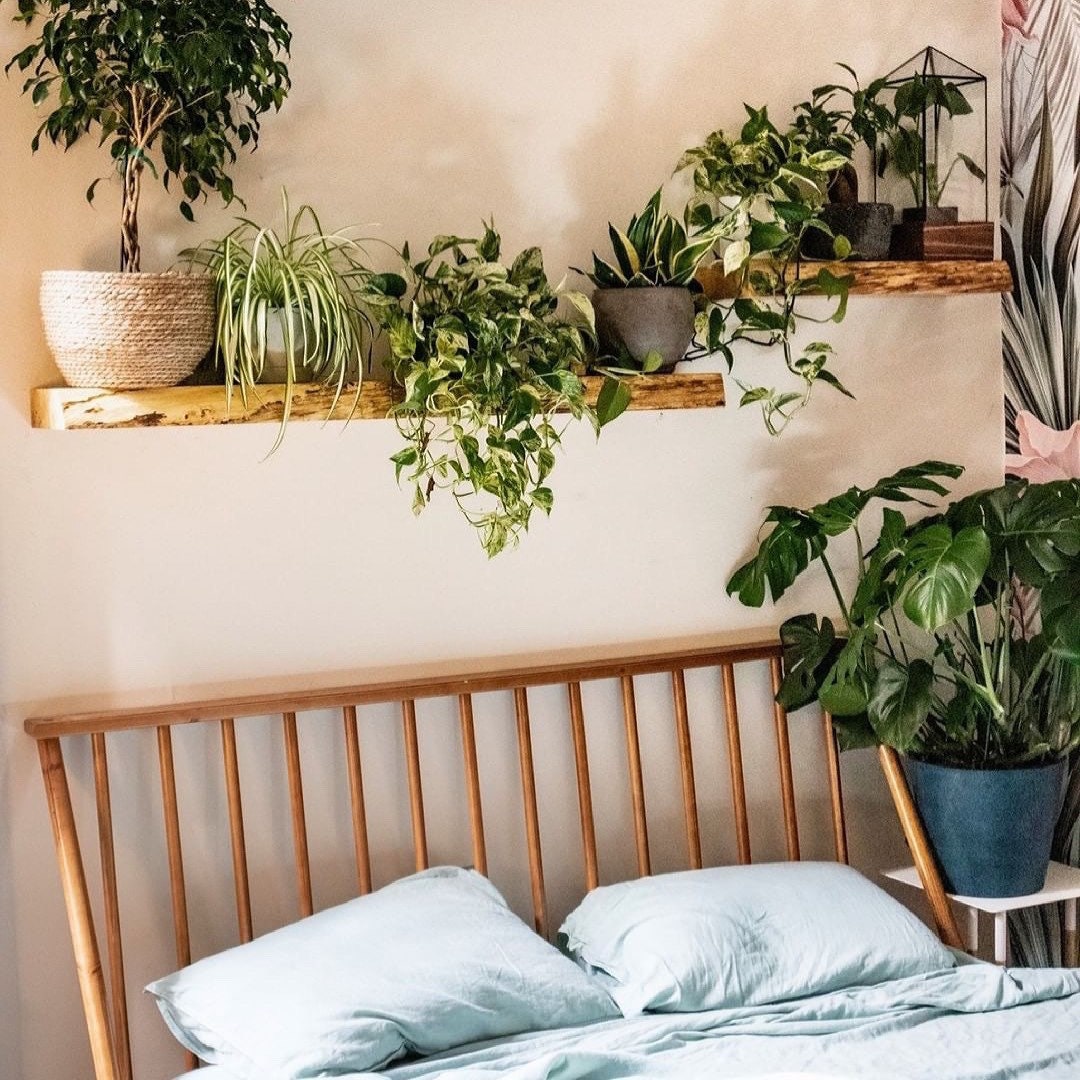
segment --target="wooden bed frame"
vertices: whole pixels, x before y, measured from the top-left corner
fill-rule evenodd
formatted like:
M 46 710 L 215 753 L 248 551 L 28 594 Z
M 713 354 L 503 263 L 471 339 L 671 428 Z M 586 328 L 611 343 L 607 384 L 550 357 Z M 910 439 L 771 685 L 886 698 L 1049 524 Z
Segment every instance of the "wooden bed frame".
M 585 887 L 592 890 L 600 883 L 582 684 L 614 679 L 620 687 L 632 812 L 632 830 L 637 874 L 650 874 L 651 856 L 634 677 L 670 675 L 673 727 L 677 750 L 688 867 L 702 866 L 702 849 L 685 674 L 690 669 L 718 668 L 722 693 L 717 710 L 726 740 L 734 827 L 739 863 L 751 861 L 750 828 L 735 673 L 741 666 L 765 666 L 774 691 L 782 678 L 781 653 L 776 641 L 733 645 L 717 642 L 578 659 L 561 656 L 534 663 L 361 682 L 351 685 L 229 695 L 187 702 L 68 713 L 26 720 L 26 731 L 37 740 L 96 1080 L 133 1080 L 131 1043 L 122 935 L 107 744 L 109 735 L 143 729 L 156 737 L 176 962 L 181 967 L 193 961 L 173 744 L 173 729 L 190 724 L 219 726 L 228 818 L 238 941 L 253 937 L 251 893 L 235 723 L 239 718 L 280 717 L 288 785 L 299 915 L 309 915 L 314 909 L 297 714 L 336 710 L 345 731 L 341 781 L 348 785 L 356 879 L 360 894 L 372 890 L 370 842 L 358 724 L 358 707 L 391 703 L 400 707 L 415 868 L 424 869 L 429 861 L 416 706 L 420 699 L 455 698 L 458 712 L 473 866 L 487 874 L 488 864 L 472 696 L 494 692 L 510 695 L 516 732 L 533 914 L 537 932 L 550 935 L 528 690 L 535 687 L 565 686 L 566 715 L 572 738 Z M 926 889 L 939 934 L 948 945 L 963 945 L 895 753 L 882 749 L 880 758 L 905 834 Z M 92 899 L 79 840 L 62 743 L 88 739 L 94 792 L 101 881 L 101 895 Z M 781 706 L 772 707 L 786 857 L 800 859 L 800 837 L 788 720 Z M 834 855 L 839 862 L 849 861 L 838 752 L 829 716 L 823 726 Z M 95 910 L 103 924 L 108 973 L 103 970 Z

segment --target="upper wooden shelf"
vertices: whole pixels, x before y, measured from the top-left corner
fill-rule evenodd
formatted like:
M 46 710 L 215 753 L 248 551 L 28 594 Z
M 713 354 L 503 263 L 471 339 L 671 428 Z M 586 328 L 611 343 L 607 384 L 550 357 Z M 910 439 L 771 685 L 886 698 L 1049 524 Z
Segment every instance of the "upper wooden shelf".
M 268 384 L 258 387 L 258 396 L 250 397 L 246 408 L 237 392 L 233 393 L 231 409 L 227 408 L 223 385 L 184 386 L 138 390 L 118 390 L 60 387 L 35 388 L 31 392 L 31 414 L 33 427 L 57 430 L 189 426 L 269 422 L 280 422 L 285 386 Z M 720 373 L 649 375 L 632 380 L 631 410 L 697 409 L 719 407 L 725 404 L 724 378 Z M 355 402 L 355 387 L 344 389 L 330 420 L 385 420 L 395 400 L 389 385 L 371 380 L 363 382 L 359 402 Z M 335 392 L 319 384 L 300 384 L 293 387 L 290 414 L 292 420 L 327 420 Z M 584 381 L 589 398 L 594 404 L 604 379 L 589 375 Z
M 896 295 L 907 294 L 930 295 L 997 294 L 1011 292 L 1013 284 L 1009 265 L 1003 261 L 952 260 L 948 261 L 813 262 L 807 261 L 798 263 L 796 269 L 799 277 L 813 277 L 824 267 L 839 276 L 853 275 L 855 279 L 850 291 L 852 295 Z M 698 270 L 698 279 L 707 295 L 714 298 L 722 295 L 724 277 L 722 264 L 711 264 Z

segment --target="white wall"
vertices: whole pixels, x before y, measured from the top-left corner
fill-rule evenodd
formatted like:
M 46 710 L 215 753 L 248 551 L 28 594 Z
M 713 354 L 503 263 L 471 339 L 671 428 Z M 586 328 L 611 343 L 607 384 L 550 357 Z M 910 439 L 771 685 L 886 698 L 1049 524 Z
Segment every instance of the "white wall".
M 264 461 L 273 431 L 265 427 L 63 433 L 30 430 L 27 389 L 58 379 L 39 332 L 37 277 L 45 267 L 111 267 L 116 247 L 115 190 L 102 185 L 94 210 L 81 194 L 106 165 L 93 146 L 28 153 L 37 118 L 12 79 L 0 87 L 0 291 L 7 346 L 0 382 L 0 698 L 0 1038 L 4 1075 L 31 1080 L 86 1075 L 85 1047 L 34 750 L 20 723 L 47 698 L 90 692 L 184 686 L 220 679 L 495 654 L 776 624 L 782 613 L 747 611 L 726 600 L 722 587 L 772 501 L 813 499 L 927 456 L 966 463 L 968 487 L 994 483 L 1001 475 L 999 304 L 995 298 L 854 300 L 847 324 L 832 332 L 841 376 L 859 397 L 853 405 L 821 391 L 811 410 L 781 441 L 769 441 L 756 414 L 736 410 L 631 414 L 595 440 L 584 430 L 571 433 L 553 479 L 556 508 L 517 551 L 488 563 L 471 532 L 445 503 L 415 520 L 386 460 L 396 447 L 392 424 L 295 425 L 280 452 Z M 689 5 L 681 0 L 439 0 L 281 1 L 295 33 L 293 93 L 280 116 L 266 119 L 262 149 L 236 169 L 237 188 L 257 218 L 275 213 L 278 187 L 317 204 L 329 225 L 378 222 L 377 236 L 422 247 L 437 232 L 469 232 L 494 213 L 509 252 L 541 242 L 553 280 L 603 242 L 607 220 L 626 218 L 669 173 L 681 150 L 718 125 L 739 123 L 742 102 L 768 102 L 779 118 L 842 59 L 869 75 L 888 69 L 930 41 L 990 74 L 994 103 L 1000 41 L 996 0 L 756 0 Z M 179 248 L 222 230 L 229 215 L 208 207 L 194 227 L 183 223 L 166 197 L 152 193 L 142 219 L 146 269 L 167 266 Z M 882 806 L 871 762 L 848 763 L 851 780 Z M 21 33 L 4 22 L 0 54 L 18 49 Z

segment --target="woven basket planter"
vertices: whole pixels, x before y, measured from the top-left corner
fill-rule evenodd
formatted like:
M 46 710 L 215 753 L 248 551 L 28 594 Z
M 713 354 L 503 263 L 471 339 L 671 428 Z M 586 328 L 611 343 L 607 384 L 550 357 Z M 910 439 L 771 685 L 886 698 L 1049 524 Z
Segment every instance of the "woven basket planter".
M 212 347 L 215 329 L 215 285 L 210 275 L 113 273 L 85 271 L 47 271 L 42 274 L 40 301 L 46 339 L 60 372 L 69 386 L 126 389 L 176 385 L 189 376 Z

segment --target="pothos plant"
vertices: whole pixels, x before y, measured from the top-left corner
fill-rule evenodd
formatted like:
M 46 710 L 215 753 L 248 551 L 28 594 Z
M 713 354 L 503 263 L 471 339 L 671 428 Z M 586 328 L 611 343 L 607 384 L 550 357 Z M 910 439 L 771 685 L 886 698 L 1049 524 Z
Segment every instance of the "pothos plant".
M 799 275 L 796 265 L 804 237 L 813 229 L 832 237 L 832 231 L 817 215 L 826 198 L 830 177 L 851 159 L 837 148 L 814 148 L 808 134 L 792 128 L 782 133 L 769 118 L 766 108 L 747 107 L 748 119 L 735 137 L 716 130 L 701 145 L 685 152 L 676 169 L 692 169 L 696 193 L 689 219 L 699 231 L 715 234 L 723 243 L 722 263 L 726 277 L 733 282 L 731 299 L 714 301 L 698 314 L 696 348 L 689 356 L 720 352 L 731 370 L 735 363 L 733 345 L 740 341 L 767 348 L 780 347 L 787 370 L 798 380 L 799 389 L 785 390 L 739 382 L 742 406 L 760 403 L 769 434 L 779 435 L 798 411 L 807 405 L 819 380 L 849 397 L 853 396 L 827 366 L 834 351 L 828 343 L 816 340 L 797 350 L 793 340 L 801 323 L 837 323 L 844 320 L 852 277 L 822 267 L 814 275 Z M 799 301 L 809 291 L 835 300 L 834 310 L 825 318 L 812 317 L 800 310 Z M 834 250 L 839 259 L 851 253 L 845 238 L 834 237 Z
M 508 266 L 501 262 L 501 237 L 490 224 L 479 238 L 440 236 L 431 243 L 427 257 L 414 263 L 405 247 L 407 290 L 384 289 L 384 303 L 370 308 L 389 338 L 391 376 L 404 395 L 392 414 L 407 445 L 393 456 L 397 477 L 413 484 L 413 511 L 420 514 L 438 489 L 447 490 L 478 533 L 484 550 L 492 557 L 518 541 L 537 509 L 549 514 L 555 498 L 548 482 L 565 426 L 555 416 L 562 412 L 600 427 L 594 410 L 588 405 L 580 373 L 585 370 L 587 318 L 563 318 L 557 311 L 558 295 L 548 282 L 539 248 L 527 248 Z M 576 312 L 589 313 L 589 300 L 577 294 L 570 298 Z
M 947 494 L 943 481 L 958 478 L 961 467 L 929 460 L 901 470 L 867 488 L 853 487 L 811 508 L 772 506 L 765 521 L 771 527 L 753 558 L 732 575 L 727 590 L 749 606 L 761 606 L 767 594 L 777 601 L 812 566 L 819 563 L 832 588 L 842 621 L 838 627 L 828 615 L 808 614 L 788 619 L 782 626 L 786 673 L 777 700 L 792 710 L 816 700 L 832 714 L 843 746 L 883 744 L 935 763 L 972 768 L 995 768 L 1045 762 L 1070 753 L 1080 742 L 1080 481 L 1064 481 L 1035 485 L 1019 480 L 963 498 L 909 525 L 899 510 L 885 505 L 876 542 L 869 546 L 865 516 L 872 503 L 932 506 L 926 499 Z M 845 595 L 830 559 L 834 540 L 849 538 L 857 557 L 855 585 Z
M 235 197 L 228 171 L 240 147 L 257 145 L 262 113 L 280 107 L 291 85 L 285 61 L 292 38 L 287 24 L 265 0 L 201 0 L 185 4 L 170 0 L 17 0 L 16 20 L 38 30 L 36 39 L 16 54 L 6 66 L 26 73 L 23 88 L 35 105 L 52 105 L 31 143 L 35 152 L 44 138 L 67 149 L 91 132 L 96 132 L 122 178 L 120 269 L 135 272 L 140 268 L 138 212 L 143 175 L 147 169 L 168 188 L 174 179 L 181 188 L 180 212 L 191 220 L 193 202 L 216 190 L 227 205 Z M 88 187 L 86 197 L 92 202 L 99 179 Z

